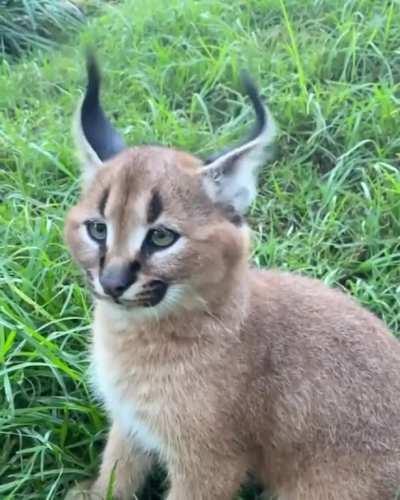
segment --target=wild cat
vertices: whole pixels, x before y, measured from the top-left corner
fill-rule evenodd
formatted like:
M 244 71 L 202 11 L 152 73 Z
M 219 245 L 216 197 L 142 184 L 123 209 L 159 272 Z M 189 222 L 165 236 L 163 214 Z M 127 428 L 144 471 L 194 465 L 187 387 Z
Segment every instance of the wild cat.
M 169 481 L 168 500 L 232 500 L 250 472 L 281 500 L 394 500 L 400 484 L 400 346 L 381 321 L 346 295 L 312 279 L 273 270 L 261 271 L 249 265 L 249 230 L 243 217 L 256 194 L 256 176 L 266 157 L 265 147 L 273 141 L 276 128 L 253 83 L 247 78 L 244 86 L 256 113 L 256 128 L 247 140 L 206 162 L 188 153 L 169 148 L 146 146 L 127 148 L 106 117 L 99 102 L 99 71 L 93 58 L 88 59 L 88 87 L 77 114 L 77 140 L 83 163 L 82 197 L 66 218 L 66 239 L 75 260 L 86 274 L 95 302 L 91 355 L 94 383 L 112 422 L 98 477 L 89 488 L 89 498 L 104 498 L 114 470 L 114 498 L 130 499 L 139 491 L 156 458 L 167 466 Z M 69 492 L 70 499 L 84 496 L 82 487 Z

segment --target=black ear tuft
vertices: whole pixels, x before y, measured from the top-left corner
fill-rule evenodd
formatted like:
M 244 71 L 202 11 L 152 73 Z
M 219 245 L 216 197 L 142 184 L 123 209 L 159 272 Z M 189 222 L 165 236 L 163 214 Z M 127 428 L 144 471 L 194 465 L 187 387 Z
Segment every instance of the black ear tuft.
M 256 122 L 253 129 L 248 138 L 245 142 L 249 142 L 257 138 L 265 129 L 267 125 L 267 118 L 266 109 L 261 98 L 257 87 L 254 81 L 250 75 L 247 71 L 241 70 L 241 79 L 243 87 L 253 106 L 256 117 Z
M 244 89 L 253 106 L 256 118 L 252 132 L 244 142 L 212 157 L 206 161 L 203 170 L 203 184 L 208 194 L 213 201 L 224 206 L 232 206 L 237 213 L 244 214 L 256 196 L 257 176 L 258 171 L 268 157 L 265 148 L 273 141 L 276 131 L 276 127 L 269 111 L 262 101 L 256 86 L 250 76 L 242 71 L 242 81 Z
M 260 96 L 256 85 L 253 79 L 247 71 L 242 70 L 240 74 L 240 79 L 245 93 L 249 98 L 252 104 L 255 113 L 256 119 L 254 126 L 247 138 L 239 144 L 232 146 L 232 145 L 222 151 L 212 155 L 205 160 L 205 165 L 210 164 L 220 157 L 225 155 L 227 153 L 254 140 L 263 133 L 267 126 L 268 117 L 267 116 L 266 109 Z
M 106 161 L 124 149 L 124 142 L 121 136 L 112 126 L 101 107 L 99 95 L 100 91 L 101 78 L 100 73 L 96 59 L 93 53 L 88 53 L 87 58 L 87 71 L 88 79 L 86 91 L 82 104 L 80 113 L 80 117 L 83 134 L 91 147 L 101 161 Z

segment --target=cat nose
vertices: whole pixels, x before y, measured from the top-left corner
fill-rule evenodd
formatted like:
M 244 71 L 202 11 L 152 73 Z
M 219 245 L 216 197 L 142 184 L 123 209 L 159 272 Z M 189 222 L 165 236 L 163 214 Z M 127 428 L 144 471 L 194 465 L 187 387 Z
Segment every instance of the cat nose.
M 105 293 L 116 299 L 120 297 L 137 279 L 137 274 L 140 268 L 140 264 L 136 261 L 132 263 L 114 264 L 108 265 L 103 271 L 99 279 Z

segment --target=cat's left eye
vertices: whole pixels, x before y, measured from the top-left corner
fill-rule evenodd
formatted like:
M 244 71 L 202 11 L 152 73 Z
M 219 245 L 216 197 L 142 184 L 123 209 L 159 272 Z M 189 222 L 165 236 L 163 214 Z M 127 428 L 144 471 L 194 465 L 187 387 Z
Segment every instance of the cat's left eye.
M 86 226 L 89 236 L 95 241 L 100 243 L 105 241 L 107 236 L 107 227 L 105 223 L 98 221 L 92 220 L 86 222 Z
M 161 227 L 150 230 L 147 236 L 147 242 L 154 247 L 161 249 L 170 246 L 179 238 L 179 234 L 172 230 L 162 227 Z

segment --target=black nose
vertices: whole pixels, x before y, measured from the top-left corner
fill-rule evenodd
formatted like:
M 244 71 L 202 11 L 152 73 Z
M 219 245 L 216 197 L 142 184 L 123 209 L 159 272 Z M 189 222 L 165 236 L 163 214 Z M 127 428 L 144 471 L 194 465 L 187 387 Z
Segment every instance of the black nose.
M 115 299 L 121 296 L 124 292 L 127 289 L 136 281 L 138 272 L 140 265 L 136 262 L 132 263 L 126 263 L 118 265 L 110 265 L 106 267 L 100 277 L 100 281 L 105 293 L 109 295 Z

